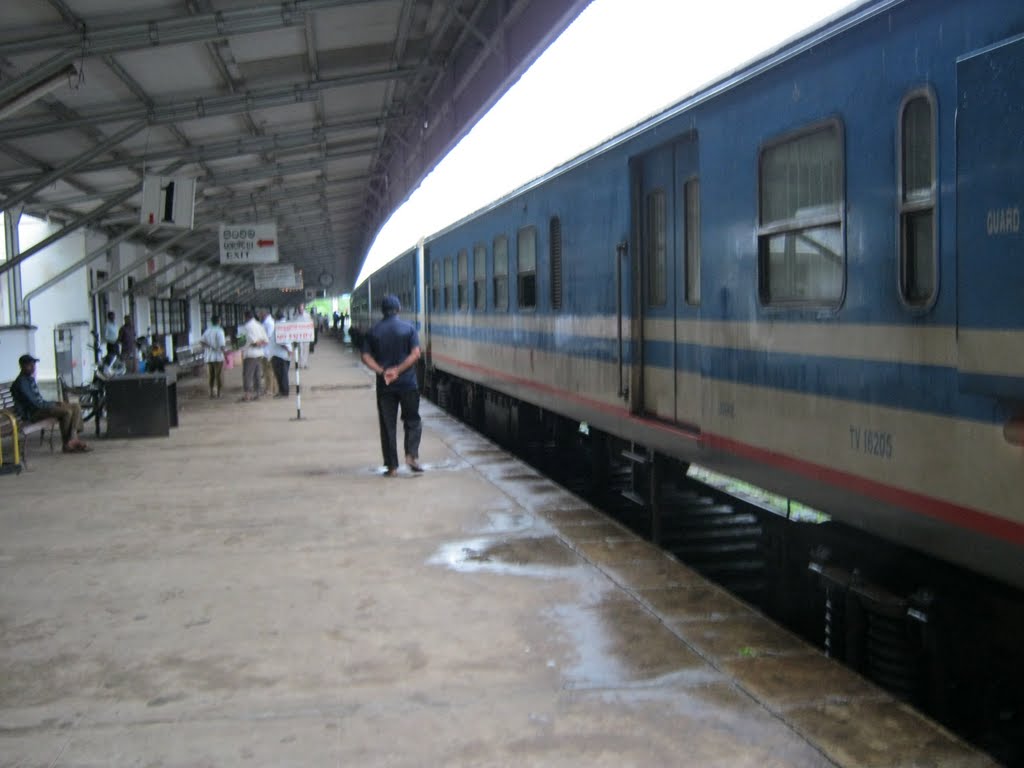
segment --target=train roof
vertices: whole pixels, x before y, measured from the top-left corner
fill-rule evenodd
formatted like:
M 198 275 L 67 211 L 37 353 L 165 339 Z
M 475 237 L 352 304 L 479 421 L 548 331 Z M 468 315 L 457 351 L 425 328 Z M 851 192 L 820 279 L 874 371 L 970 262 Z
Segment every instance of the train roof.
M 895 7 L 904 4 L 908 0 L 860 0 L 807 29 L 771 48 L 693 91 L 674 104 L 642 119 L 634 125 L 585 151 L 432 234 L 425 236 L 424 241 L 428 242 L 458 228 L 467 222 L 567 172 L 700 104 L 704 103 L 734 89 L 768 71 Z M 395 259 L 407 253 L 409 249 L 404 249 Z

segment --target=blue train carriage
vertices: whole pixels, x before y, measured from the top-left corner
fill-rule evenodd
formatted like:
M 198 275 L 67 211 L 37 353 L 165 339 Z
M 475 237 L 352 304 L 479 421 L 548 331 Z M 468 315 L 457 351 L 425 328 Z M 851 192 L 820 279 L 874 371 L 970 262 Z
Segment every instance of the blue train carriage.
M 422 292 L 422 268 L 423 246 L 421 242 L 417 247 L 395 258 L 377 270 L 355 288 L 351 299 L 352 327 L 354 331 L 350 333 L 354 343 L 358 343 L 362 337 L 381 317 L 380 303 L 385 295 L 395 295 L 401 303 L 403 317 L 416 325 L 421 332 L 424 326 L 423 308 L 419 299 Z
M 1024 398 L 1024 267 L 1019 214 L 1024 183 L 1024 43 L 1024 6 L 1018 0 L 866 2 L 699 92 L 682 103 L 427 240 L 424 268 L 431 365 L 437 372 L 555 412 L 673 457 L 716 467 L 820 508 L 856 525 L 1024 587 L 1024 462 L 1018 418 Z

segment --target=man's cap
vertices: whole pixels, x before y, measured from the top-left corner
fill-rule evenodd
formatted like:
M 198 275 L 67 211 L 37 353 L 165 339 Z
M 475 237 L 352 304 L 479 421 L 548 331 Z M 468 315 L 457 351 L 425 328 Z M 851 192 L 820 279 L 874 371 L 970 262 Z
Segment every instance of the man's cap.
M 25 366 L 30 363 L 37 362 L 40 360 L 38 358 L 34 358 L 32 355 L 26 354 L 19 357 L 18 361 L 20 366 Z
M 382 299 L 381 306 L 382 312 L 397 312 L 402 308 L 399 299 L 394 295 L 388 294 Z

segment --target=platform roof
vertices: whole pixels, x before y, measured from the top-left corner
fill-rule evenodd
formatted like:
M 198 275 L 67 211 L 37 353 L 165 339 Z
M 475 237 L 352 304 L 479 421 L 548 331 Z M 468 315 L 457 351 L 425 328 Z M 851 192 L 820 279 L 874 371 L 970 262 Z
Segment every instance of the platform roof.
M 165 249 L 181 261 L 217 263 L 218 225 L 276 221 L 281 259 L 302 270 L 306 286 L 316 286 L 323 274 L 333 277 L 332 293 L 350 289 L 370 243 L 385 218 L 590 0 L 102 0 L 5 0 L 0 8 L 0 199 L 4 208 L 51 218 L 69 230 L 85 226 Z M 144 174 L 196 178 L 194 229 L 186 234 L 139 225 Z M 288 298 L 250 291 L 249 267 L 221 267 L 239 273 L 240 300 L 277 303 Z

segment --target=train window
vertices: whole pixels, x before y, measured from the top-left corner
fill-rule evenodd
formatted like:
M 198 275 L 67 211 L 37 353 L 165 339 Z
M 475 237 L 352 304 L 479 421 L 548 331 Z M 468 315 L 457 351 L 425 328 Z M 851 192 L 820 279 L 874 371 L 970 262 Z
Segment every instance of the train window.
M 693 305 L 699 305 L 701 301 L 700 284 L 701 257 L 700 220 L 700 184 L 698 179 L 694 178 L 685 182 L 683 192 L 685 239 L 684 243 L 685 253 L 685 295 L 687 303 Z
M 763 147 L 760 159 L 759 189 L 760 193 L 759 272 L 761 300 L 766 304 L 819 304 L 838 305 L 842 297 L 845 269 L 845 251 L 843 231 L 843 141 L 841 127 L 837 120 Z
M 479 244 L 474 247 L 474 262 L 473 273 L 474 295 L 474 305 L 477 310 L 486 310 L 486 245 Z
M 494 275 L 493 279 L 494 307 L 499 310 L 508 310 L 508 239 L 504 236 L 499 236 L 494 241 Z
M 452 298 L 454 282 L 454 277 L 451 257 L 446 257 L 444 261 L 444 285 L 443 287 L 444 307 L 446 311 L 452 308 Z
M 468 252 L 464 249 L 458 252 L 457 260 L 458 280 L 457 294 L 458 310 L 464 310 L 468 309 L 468 291 L 469 287 L 468 276 Z
M 531 309 L 536 307 L 537 299 L 536 248 L 537 232 L 535 227 L 528 227 L 519 230 L 517 240 L 518 274 L 518 304 L 520 308 Z
M 553 216 L 550 221 L 549 235 L 551 282 L 551 310 L 560 310 L 562 306 L 562 241 L 560 219 Z
M 441 294 L 440 265 L 438 261 L 434 261 L 432 265 L 432 304 L 434 311 L 439 311 L 441 308 L 440 298 Z
M 918 91 L 908 96 L 901 107 L 900 124 L 900 167 L 899 182 L 900 228 L 900 288 L 903 301 L 912 306 L 926 306 L 934 299 L 937 283 L 937 264 L 936 231 L 935 134 L 934 101 L 930 92 Z
M 664 190 L 658 189 L 647 194 L 647 215 L 645 244 L 647 252 L 644 262 L 648 265 L 648 301 L 650 306 L 664 306 L 667 302 L 666 269 L 667 265 L 666 198 Z

